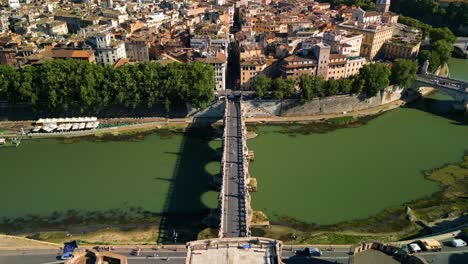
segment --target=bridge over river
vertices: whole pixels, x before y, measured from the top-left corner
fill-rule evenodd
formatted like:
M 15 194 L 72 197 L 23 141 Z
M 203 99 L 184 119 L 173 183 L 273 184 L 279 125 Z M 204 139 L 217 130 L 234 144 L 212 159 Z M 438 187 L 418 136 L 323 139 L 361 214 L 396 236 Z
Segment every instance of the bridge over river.
M 455 100 L 462 104 L 462 106 L 466 112 L 468 109 L 468 82 L 442 77 L 436 75 L 428 74 L 419 74 L 415 80 L 421 83 L 427 84 L 452 96 Z
M 248 210 L 249 196 L 246 185 L 247 177 L 247 162 L 246 129 L 242 114 L 241 104 L 240 99 L 226 99 L 224 122 L 224 140 L 222 166 L 222 185 L 220 195 L 221 215 L 219 238 L 230 237 L 247 237 L 249 234 L 248 221 Z

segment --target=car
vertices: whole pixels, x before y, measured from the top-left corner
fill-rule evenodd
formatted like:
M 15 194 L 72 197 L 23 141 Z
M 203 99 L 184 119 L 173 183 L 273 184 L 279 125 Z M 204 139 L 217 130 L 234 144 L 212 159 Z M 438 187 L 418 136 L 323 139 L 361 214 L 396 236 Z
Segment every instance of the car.
M 60 256 L 61 261 L 62 260 L 66 260 L 71 259 L 75 256 L 71 253 L 73 252 L 68 252 L 63 254 Z
M 455 247 L 463 247 L 467 245 L 467 244 L 464 240 L 460 239 L 455 239 L 451 241 L 452 246 Z
M 307 247 L 302 250 L 297 250 L 294 252 L 298 255 L 311 256 L 322 256 L 322 252 L 317 248 L 311 247 Z
M 411 253 L 415 253 L 420 252 L 422 251 L 421 247 L 416 243 L 412 243 L 408 245 L 408 248 Z

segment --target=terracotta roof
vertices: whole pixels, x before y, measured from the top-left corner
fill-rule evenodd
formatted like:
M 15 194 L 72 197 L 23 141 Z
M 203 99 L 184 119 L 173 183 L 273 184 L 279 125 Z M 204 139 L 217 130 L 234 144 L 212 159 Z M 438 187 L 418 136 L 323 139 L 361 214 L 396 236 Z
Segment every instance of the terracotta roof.
M 52 50 L 52 57 L 55 58 L 88 58 L 92 56 L 94 54 L 90 51 L 80 50 L 69 50 L 62 49 L 58 50 Z
M 113 65 L 115 69 L 116 68 L 117 68 L 126 64 L 129 62 L 126 58 L 121 58 Z

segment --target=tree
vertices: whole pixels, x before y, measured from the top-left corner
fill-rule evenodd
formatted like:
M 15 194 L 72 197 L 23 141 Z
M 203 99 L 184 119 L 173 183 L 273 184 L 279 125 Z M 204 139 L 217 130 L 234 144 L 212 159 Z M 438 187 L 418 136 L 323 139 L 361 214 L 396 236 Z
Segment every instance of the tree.
M 416 74 L 418 65 L 416 61 L 414 61 L 406 59 L 397 59 L 393 64 L 391 70 L 391 83 L 397 85 L 407 88 L 408 87 L 413 83 L 416 77 Z
M 431 53 L 431 51 L 427 50 L 423 50 L 419 52 L 418 57 L 418 61 L 419 65 L 423 65 L 424 61 L 429 60 Z
M 441 64 L 440 54 L 433 50 L 434 51 L 431 51 L 429 58 L 429 68 L 428 68 L 431 73 L 435 72 Z
M 456 39 L 455 35 L 452 32 L 449 28 L 445 27 L 441 28 L 433 28 L 430 32 L 430 40 L 431 44 L 436 42 L 440 40 L 443 40 L 453 45 L 455 43 Z
M 351 93 L 352 89 L 353 82 L 353 78 L 351 78 L 347 77 L 349 78 L 344 78 L 338 79 L 338 82 L 340 93 L 344 94 L 348 94 Z
M 257 96 L 259 97 L 263 97 L 267 91 L 271 88 L 272 82 L 272 80 L 264 75 L 258 75 L 252 82 L 252 86 L 255 91 Z
M 313 85 L 311 76 L 307 74 L 302 74 L 299 79 L 300 97 L 301 103 L 305 103 L 305 102 L 310 100 L 314 97 L 314 93 L 312 89 L 312 85 Z
M 372 63 L 363 66 L 359 72 L 359 76 L 364 82 L 364 88 L 363 92 L 365 93 L 367 97 L 371 97 L 377 95 L 377 93 L 381 91 L 386 88 L 389 84 L 390 71 L 389 67 L 385 64 L 381 63 Z
M 324 97 L 325 95 L 324 89 L 325 84 L 325 80 L 320 76 L 315 76 L 312 80 L 312 90 L 315 95 L 319 97 Z
M 336 80 L 332 79 L 330 79 L 326 82 L 325 87 L 325 92 L 327 96 L 331 96 L 335 95 L 339 93 L 339 84 Z
M 435 42 L 434 42 L 431 47 L 433 52 L 434 51 L 439 55 L 440 61 L 441 64 L 446 63 L 447 63 L 451 56 L 451 53 L 453 49 L 453 45 L 443 40 L 439 40 Z

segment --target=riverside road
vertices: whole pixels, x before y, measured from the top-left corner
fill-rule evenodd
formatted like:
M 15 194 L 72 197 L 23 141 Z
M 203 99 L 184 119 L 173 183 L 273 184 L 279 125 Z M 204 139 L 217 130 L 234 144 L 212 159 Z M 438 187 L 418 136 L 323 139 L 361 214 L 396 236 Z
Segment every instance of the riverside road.
M 241 123 L 240 102 L 236 100 L 227 100 L 228 114 L 225 124 L 227 126 L 226 135 L 226 156 L 225 160 L 226 164 L 226 171 L 224 176 L 226 179 L 224 188 L 225 190 L 225 197 L 223 197 L 225 205 L 224 216 L 225 221 L 223 229 L 224 229 L 224 237 L 243 237 L 247 236 L 246 227 L 247 214 L 246 209 L 245 190 L 243 160 L 242 137 Z

